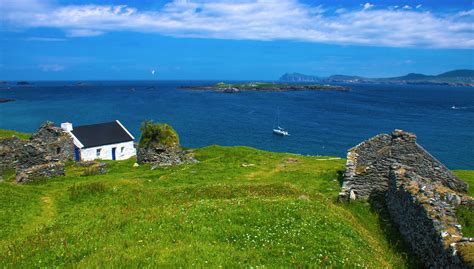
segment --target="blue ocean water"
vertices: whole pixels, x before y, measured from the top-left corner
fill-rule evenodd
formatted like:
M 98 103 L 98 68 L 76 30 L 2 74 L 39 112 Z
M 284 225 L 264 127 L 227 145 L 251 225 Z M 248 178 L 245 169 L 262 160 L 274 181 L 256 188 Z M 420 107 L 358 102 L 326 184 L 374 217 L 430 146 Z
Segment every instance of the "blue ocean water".
M 266 150 L 313 155 L 333 155 L 345 157 L 347 149 L 372 136 L 383 132 L 388 133 L 397 128 L 417 133 L 419 143 L 449 167 L 453 169 L 474 169 L 474 88 L 424 85 L 352 85 L 349 92 L 325 91 L 271 92 L 243 92 L 236 94 L 228 94 L 206 91 L 181 90 L 180 85 L 194 85 L 216 83 L 208 81 L 101 81 L 72 86 L 74 82 L 36 82 L 30 87 L 0 85 L 0 98 L 14 98 L 16 102 L 0 103 L 0 128 L 30 132 L 35 131 L 42 122 L 49 120 L 58 123 L 69 121 L 76 125 L 97 123 L 119 119 L 138 138 L 140 122 L 150 119 L 171 124 L 179 132 L 182 144 L 186 147 L 200 147 L 213 144 L 226 145 L 244 145 Z M 281 137 L 271 134 L 278 110 L 280 126 L 289 130 L 291 137 Z

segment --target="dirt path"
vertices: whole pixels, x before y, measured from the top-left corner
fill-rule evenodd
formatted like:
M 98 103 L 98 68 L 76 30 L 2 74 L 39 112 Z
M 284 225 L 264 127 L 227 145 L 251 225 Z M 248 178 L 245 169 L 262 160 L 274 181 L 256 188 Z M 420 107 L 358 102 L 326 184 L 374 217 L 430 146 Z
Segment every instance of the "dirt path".
M 22 234 L 27 235 L 32 234 L 41 229 L 48 224 L 53 220 L 57 213 L 52 198 L 48 196 L 43 196 L 41 199 L 42 204 L 41 207 L 41 213 L 33 218 L 25 224 L 22 228 Z

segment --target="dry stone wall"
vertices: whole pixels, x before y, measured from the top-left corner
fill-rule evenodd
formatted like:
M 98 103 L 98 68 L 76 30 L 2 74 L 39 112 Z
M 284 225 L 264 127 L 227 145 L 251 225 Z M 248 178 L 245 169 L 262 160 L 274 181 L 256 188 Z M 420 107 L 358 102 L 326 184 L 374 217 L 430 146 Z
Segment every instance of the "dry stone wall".
M 412 167 L 417 174 L 423 177 L 427 177 L 434 181 L 441 183 L 443 185 L 459 192 L 467 192 L 467 184 L 453 175 L 451 171 L 447 168 L 416 142 L 416 135 L 411 133 L 400 131 L 402 130 L 395 130 L 392 134 L 391 153 L 391 157 L 394 161 L 394 162 Z
M 59 161 L 73 161 L 75 157 L 74 149 L 75 150 L 73 139 L 70 134 L 63 130 L 62 128 L 54 126 L 53 122 L 47 122 L 41 126 L 36 133 L 31 136 L 30 141 L 35 144 L 40 146 L 50 158 Z
M 456 212 L 461 204 L 474 205 L 473 199 L 466 194 L 467 184 L 453 175 L 444 165 L 416 143 L 416 135 L 396 129 L 391 135 L 381 134 L 361 143 L 348 151 L 345 174 L 339 198 L 340 201 L 357 200 L 369 200 L 375 205 L 385 207 L 402 235 L 427 268 L 473 268 L 474 260 L 471 253 L 474 248 L 474 238 L 463 238 L 462 228 L 457 219 Z
M 36 165 L 29 168 L 23 170 L 16 175 L 16 183 L 26 183 L 34 181 L 39 179 L 55 177 L 60 176 L 65 176 L 65 167 L 63 163 L 57 162 L 45 163 L 47 164 Z
M 416 142 L 416 135 L 400 130 L 395 130 L 391 135 L 385 134 L 381 134 L 361 143 L 348 151 L 347 157 L 346 168 L 342 189 L 339 195 L 339 200 L 358 199 L 368 200 L 377 199 L 384 199 L 386 191 L 388 191 L 390 166 L 395 163 L 411 166 L 419 176 L 429 177 L 433 180 L 439 182 L 443 185 L 457 191 L 464 192 L 467 190 L 467 184 L 456 177 L 440 162 L 418 144 Z
M 22 141 L 16 137 L 12 137 L 10 138 L 6 138 L 0 139 L 0 177 L 3 175 L 4 171 L 11 169 L 15 169 L 17 161 L 19 157 L 19 149 L 24 145 L 24 141 Z
M 381 134 L 361 143 L 348 151 L 346 165 L 346 170 L 341 192 L 339 196 L 340 200 L 355 199 L 370 199 L 377 198 L 388 189 L 388 167 L 390 163 L 389 157 L 391 148 L 391 137 L 386 134 Z
M 6 138 L 0 139 L 0 177 L 7 169 L 12 169 L 16 170 L 17 178 L 21 179 L 19 183 L 30 181 L 31 180 L 22 180 L 21 174 L 31 168 L 42 165 L 59 162 L 74 160 L 74 147 L 73 138 L 66 132 L 60 128 L 54 126 L 52 122 L 47 122 L 39 128 L 37 132 L 32 135 L 29 140 L 21 140 L 16 137 Z M 41 175 L 48 176 L 48 172 L 42 173 L 38 172 L 34 177 L 37 178 Z M 51 173 L 60 175 L 62 173 Z
M 470 197 L 464 196 L 438 182 L 434 181 L 430 178 L 423 177 L 415 173 L 412 167 L 396 164 L 391 165 L 389 190 L 386 199 L 387 207 L 392 219 L 398 226 L 400 231 L 413 250 L 428 268 L 471 268 L 461 257 L 462 245 L 473 244 L 472 239 L 463 237 L 460 224 L 457 222 L 456 211 L 460 204 L 465 200 L 471 201 Z
M 137 161 L 139 164 L 143 164 L 147 163 L 152 164 L 152 168 L 167 166 L 177 165 L 189 163 L 195 163 L 198 161 L 194 159 L 192 152 L 187 151 L 183 150 L 180 146 L 172 147 L 168 147 L 160 145 L 154 145 L 147 147 L 138 147 L 137 152 Z

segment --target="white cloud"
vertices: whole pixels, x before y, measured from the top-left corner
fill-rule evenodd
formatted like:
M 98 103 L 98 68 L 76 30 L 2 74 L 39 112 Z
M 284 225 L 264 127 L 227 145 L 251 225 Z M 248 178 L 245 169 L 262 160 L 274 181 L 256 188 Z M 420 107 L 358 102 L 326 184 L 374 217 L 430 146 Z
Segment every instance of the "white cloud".
M 412 9 L 412 7 L 408 5 L 403 6 L 403 9 L 408 9 L 406 10 Z
M 58 42 L 65 41 L 68 39 L 62 38 L 44 37 L 30 37 L 25 39 L 27 41 L 33 41 L 50 42 Z
M 470 16 L 474 15 L 474 9 L 469 10 L 463 11 L 458 13 L 458 15 L 462 17 L 465 16 Z
M 468 15 L 469 11 L 462 13 L 439 13 L 410 9 L 375 9 L 371 3 L 366 3 L 361 10 L 341 10 L 331 11 L 320 6 L 312 6 L 301 3 L 297 0 L 252 0 L 244 1 L 222 0 L 198 1 L 174 0 L 159 10 L 141 10 L 123 5 L 76 5 L 48 7 L 47 11 L 32 9 L 12 9 L 1 18 L 3 27 L 14 29 L 46 27 L 62 29 L 69 37 L 97 36 L 108 32 L 125 31 L 152 33 L 176 37 L 184 37 L 249 40 L 294 40 L 310 42 L 401 47 L 473 48 L 474 44 L 473 18 Z
M 418 9 L 422 7 L 422 4 L 418 4 L 416 7 L 416 9 Z
M 98 36 L 103 34 L 105 32 L 96 30 L 88 29 L 71 29 L 66 31 L 67 32 L 67 36 L 72 37 L 83 37 Z
M 363 7 L 364 10 L 367 10 L 373 7 L 374 7 L 374 5 L 368 2 L 364 4 Z
M 39 69 L 44 72 L 56 72 L 63 71 L 65 68 L 65 66 L 57 64 L 42 64 L 44 65 L 39 65 Z

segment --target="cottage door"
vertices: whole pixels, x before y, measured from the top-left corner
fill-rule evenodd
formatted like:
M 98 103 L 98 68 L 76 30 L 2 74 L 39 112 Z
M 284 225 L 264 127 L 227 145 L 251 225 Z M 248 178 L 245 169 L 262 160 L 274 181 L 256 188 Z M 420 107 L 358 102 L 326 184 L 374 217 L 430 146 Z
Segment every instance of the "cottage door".
M 75 159 L 76 161 L 80 161 L 80 153 L 79 148 L 75 147 L 74 149 L 75 155 Z
M 114 148 L 116 147 L 112 148 L 112 160 L 116 160 L 116 148 Z

